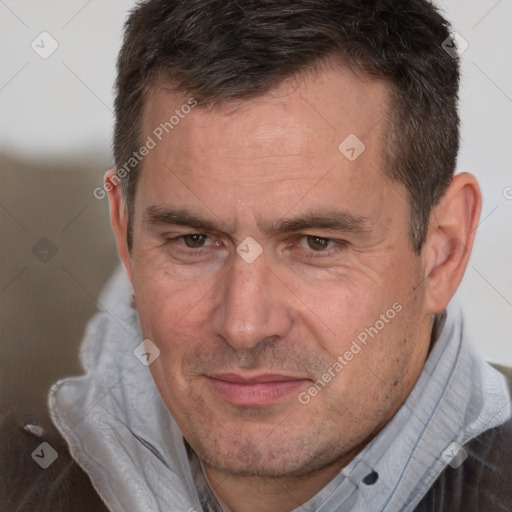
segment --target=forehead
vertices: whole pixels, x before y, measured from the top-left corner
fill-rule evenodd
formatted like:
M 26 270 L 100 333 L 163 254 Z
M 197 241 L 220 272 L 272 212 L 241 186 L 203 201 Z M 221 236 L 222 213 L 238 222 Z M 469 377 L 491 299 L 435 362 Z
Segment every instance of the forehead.
M 268 146 L 277 140 L 286 143 L 286 148 L 291 154 L 326 149 L 331 145 L 341 142 L 349 134 L 356 134 L 365 144 L 384 127 L 383 119 L 388 99 L 388 88 L 382 81 L 365 79 L 357 76 L 346 66 L 336 65 L 323 67 L 287 80 L 263 95 L 254 98 L 221 102 L 210 107 L 195 107 L 189 113 L 188 100 L 192 96 L 174 92 L 169 84 L 157 83 L 150 90 L 146 99 L 143 117 L 143 131 L 147 136 L 164 124 L 163 143 L 170 145 L 179 138 L 179 146 L 190 153 L 201 153 L 200 148 L 218 149 L 219 154 L 236 158 L 253 157 L 270 157 L 284 154 L 281 147 L 275 146 L 271 153 Z M 168 134 L 164 127 L 170 128 Z
M 337 202 L 354 202 L 358 195 L 377 183 L 376 193 L 381 193 L 383 177 L 381 147 L 382 134 L 386 127 L 385 117 L 388 100 L 388 88 L 383 82 L 361 79 L 344 66 L 326 68 L 284 82 L 264 95 L 252 99 L 225 102 L 208 108 L 199 106 L 188 108 L 190 96 L 172 91 L 169 85 L 159 84 L 153 87 L 147 97 L 143 118 L 143 140 L 154 139 L 155 145 L 144 160 L 138 188 L 142 186 L 153 204 L 162 204 L 170 201 L 186 203 L 202 203 L 215 211 L 223 201 L 231 201 L 235 194 L 239 202 L 265 205 L 272 209 L 281 204 L 278 214 L 307 189 L 311 189 L 307 196 L 312 200 L 330 202 L 330 208 Z M 362 153 L 355 159 L 348 158 L 351 149 Z

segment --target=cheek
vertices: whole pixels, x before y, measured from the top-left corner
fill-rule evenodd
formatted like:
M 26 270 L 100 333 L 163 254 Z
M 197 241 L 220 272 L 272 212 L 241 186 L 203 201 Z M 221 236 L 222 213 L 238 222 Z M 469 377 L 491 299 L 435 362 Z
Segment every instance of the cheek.
M 176 280 L 173 276 L 169 276 L 165 271 L 154 271 L 149 266 L 135 266 L 134 281 L 134 290 L 136 298 L 136 306 L 141 325 L 143 335 L 155 342 L 164 354 L 172 346 L 175 353 L 180 351 L 180 345 L 188 346 L 195 340 L 208 323 L 208 312 L 211 307 L 211 285 L 207 280 L 193 281 Z
M 380 404 L 397 404 L 403 401 L 423 364 L 425 355 L 425 338 L 422 334 L 422 316 L 423 290 L 420 285 L 413 293 L 392 295 L 391 300 L 395 297 L 401 298 L 384 306 L 381 310 L 376 310 L 372 317 L 368 318 L 366 325 L 353 337 L 362 350 L 353 360 L 349 369 L 354 380 L 353 387 L 356 396 L 361 393 L 360 398 L 373 403 L 377 409 Z
M 380 316 L 390 310 L 388 316 L 394 318 L 396 312 L 392 307 L 399 293 L 391 289 L 383 279 L 366 276 L 361 273 L 356 276 L 347 274 L 334 277 L 330 275 L 322 281 L 310 282 L 296 280 L 289 283 L 290 293 L 290 303 L 295 305 L 296 310 L 300 312 L 301 321 L 311 334 L 313 339 L 319 344 L 333 357 L 343 354 L 350 347 L 351 343 L 361 333 L 364 342 L 365 331 L 379 321 L 378 327 L 382 327 L 379 320 Z
M 382 396 L 382 383 L 401 381 L 407 372 L 407 367 L 422 348 L 418 347 L 423 298 L 423 287 L 419 286 L 421 273 L 419 268 L 405 262 L 394 270 L 392 264 L 388 271 L 379 272 L 377 279 L 361 276 L 357 279 L 330 283 L 324 287 L 310 286 L 296 286 L 293 291 L 307 307 L 303 309 L 302 321 L 311 335 L 317 348 L 321 348 L 333 365 L 341 357 L 341 365 L 331 370 L 344 377 L 336 380 L 341 388 L 373 389 L 374 396 Z M 412 292 L 413 282 L 416 287 Z

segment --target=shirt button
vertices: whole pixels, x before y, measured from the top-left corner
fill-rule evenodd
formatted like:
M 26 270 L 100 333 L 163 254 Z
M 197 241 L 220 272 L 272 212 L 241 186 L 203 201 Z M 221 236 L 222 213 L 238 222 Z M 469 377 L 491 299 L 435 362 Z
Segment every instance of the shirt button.
M 377 472 L 374 470 L 372 470 L 372 472 L 365 476 L 362 481 L 363 481 L 364 484 L 368 485 L 372 485 L 377 481 L 379 476 Z

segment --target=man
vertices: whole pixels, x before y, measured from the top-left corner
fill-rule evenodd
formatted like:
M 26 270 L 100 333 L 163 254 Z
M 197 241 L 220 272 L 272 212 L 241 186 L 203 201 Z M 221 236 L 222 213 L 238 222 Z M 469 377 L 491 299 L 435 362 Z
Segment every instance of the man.
M 58 382 L 50 396 L 52 419 L 82 470 L 66 481 L 91 485 L 109 510 L 305 511 L 512 510 L 510 370 L 488 366 L 467 344 L 461 313 L 450 302 L 465 272 L 480 214 L 481 196 L 474 176 L 454 173 L 458 144 L 458 61 L 447 23 L 430 3 L 424 0 L 371 2 L 334 0 L 267 1 L 150 0 L 137 6 L 129 17 L 118 65 L 114 151 L 116 167 L 105 176 L 113 227 L 125 271 L 113 277 L 100 301 L 108 310 L 91 320 L 84 344 L 85 376 Z M 67 479 L 61 472 L 48 494 L 56 497 Z

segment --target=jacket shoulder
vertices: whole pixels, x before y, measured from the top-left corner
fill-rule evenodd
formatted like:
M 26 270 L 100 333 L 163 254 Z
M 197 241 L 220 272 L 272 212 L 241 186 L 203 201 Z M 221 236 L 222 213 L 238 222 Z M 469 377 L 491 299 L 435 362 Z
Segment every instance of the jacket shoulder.
M 415 512 L 452 512 L 456 511 L 473 512 L 509 512 L 512 508 L 512 418 L 504 423 L 484 432 L 464 445 L 462 456 L 467 457 L 456 469 L 448 465 L 439 476 L 415 510 Z M 494 364 L 492 365 L 506 377 L 509 387 L 510 396 L 512 396 L 512 368 Z
M 4 407 L 0 412 L 0 501 L 7 512 L 32 512 L 36 510 L 43 512 L 62 512 L 109 511 L 94 489 L 87 475 L 72 458 L 64 441 L 47 416 L 29 417 Z

